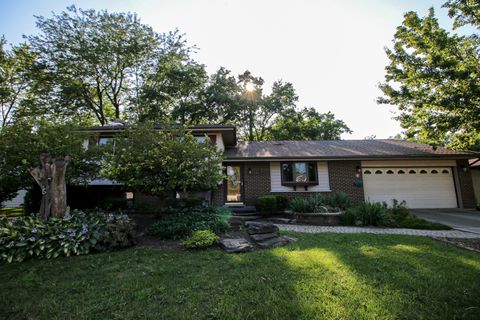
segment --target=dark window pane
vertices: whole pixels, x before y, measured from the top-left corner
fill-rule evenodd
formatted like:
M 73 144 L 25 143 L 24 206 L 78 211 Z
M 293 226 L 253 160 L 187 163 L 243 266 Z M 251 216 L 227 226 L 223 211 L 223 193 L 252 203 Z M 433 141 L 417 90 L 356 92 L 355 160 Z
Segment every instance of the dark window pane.
M 282 165 L 282 169 L 283 181 L 286 182 L 293 182 L 293 175 L 292 164 L 290 163 L 285 163 L 283 164 Z
M 317 181 L 316 168 L 316 163 L 308 163 L 308 178 L 309 182 L 315 182 Z

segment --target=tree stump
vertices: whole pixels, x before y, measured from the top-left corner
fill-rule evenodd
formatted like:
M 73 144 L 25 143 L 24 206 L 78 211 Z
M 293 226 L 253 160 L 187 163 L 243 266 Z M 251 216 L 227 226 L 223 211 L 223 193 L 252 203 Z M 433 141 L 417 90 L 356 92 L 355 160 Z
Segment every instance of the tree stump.
M 66 191 L 65 174 L 67 166 L 70 160 L 69 156 L 61 157 L 63 158 L 58 157 L 53 160 L 49 154 L 43 153 L 40 157 L 40 167 L 33 168 L 30 172 L 33 177 L 40 187 L 42 191 L 42 199 L 39 213 L 42 217 L 47 218 L 50 216 L 61 217 L 65 214 L 67 205 L 66 200 Z

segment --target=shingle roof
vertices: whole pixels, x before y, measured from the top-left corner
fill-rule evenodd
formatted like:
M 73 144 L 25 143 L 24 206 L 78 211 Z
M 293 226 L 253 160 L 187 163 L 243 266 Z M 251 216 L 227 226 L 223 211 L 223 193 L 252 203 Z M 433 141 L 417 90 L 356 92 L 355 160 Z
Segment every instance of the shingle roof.
M 455 151 L 443 148 L 434 149 L 429 145 L 391 139 L 377 140 L 338 140 L 316 141 L 263 141 L 249 142 L 239 141 L 235 147 L 226 149 L 224 155 L 227 160 L 239 159 L 256 159 L 321 158 L 327 159 L 348 158 L 357 158 L 361 159 L 370 158 L 469 158 L 478 157 L 478 153 L 466 151 Z

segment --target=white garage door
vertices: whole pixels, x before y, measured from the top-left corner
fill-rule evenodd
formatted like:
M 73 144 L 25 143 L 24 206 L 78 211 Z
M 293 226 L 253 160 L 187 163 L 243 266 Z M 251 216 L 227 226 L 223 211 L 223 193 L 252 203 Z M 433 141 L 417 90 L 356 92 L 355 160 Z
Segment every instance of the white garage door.
M 367 167 L 362 169 L 363 175 L 365 198 L 368 202 L 386 202 L 390 205 L 393 199 L 402 200 L 406 201 L 409 208 L 457 208 L 457 203 L 453 175 L 451 167 L 417 168 L 369 168 Z

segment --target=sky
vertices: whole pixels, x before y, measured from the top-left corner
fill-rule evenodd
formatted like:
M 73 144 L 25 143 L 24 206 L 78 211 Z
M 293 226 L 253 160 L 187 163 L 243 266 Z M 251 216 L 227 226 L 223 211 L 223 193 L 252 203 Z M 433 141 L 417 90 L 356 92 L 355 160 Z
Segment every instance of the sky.
M 59 13 L 72 4 L 84 9 L 106 9 L 112 12 L 136 12 L 141 21 L 161 33 L 177 29 L 186 35 L 189 44 L 199 47 L 194 59 L 206 65 L 207 71 L 212 74 L 222 65 L 237 75 L 248 69 L 253 75 L 263 77 L 268 88 L 279 79 L 293 84 L 299 96 L 298 107 L 314 107 L 321 112 L 332 111 L 336 117 L 345 121 L 354 133 L 342 135 L 343 139 L 361 139 L 373 135 L 377 138 L 388 138 L 402 131 L 397 121 L 393 119 L 396 108 L 392 106 L 378 105 L 375 99 L 382 94 L 377 85 L 383 81 L 387 60 L 384 50 L 385 46 L 391 46 L 396 27 L 402 23 L 404 14 L 409 11 L 416 11 L 422 16 L 426 15 L 429 7 L 433 6 L 443 28 L 451 29 L 451 21 L 441 6 L 445 0 L 289 0 L 128 0 L 69 0 L 0 0 L 0 31 L 10 43 L 22 42 L 22 35 L 37 34 L 34 15 L 50 17 L 52 12 Z

